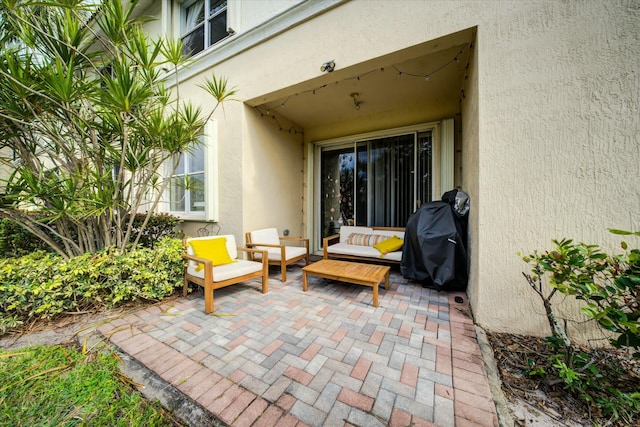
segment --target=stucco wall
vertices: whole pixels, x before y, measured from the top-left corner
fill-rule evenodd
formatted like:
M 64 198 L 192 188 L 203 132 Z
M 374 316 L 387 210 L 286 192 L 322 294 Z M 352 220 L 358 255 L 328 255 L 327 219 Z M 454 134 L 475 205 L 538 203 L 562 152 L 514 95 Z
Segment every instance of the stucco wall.
M 246 231 L 264 228 L 277 227 L 281 236 L 284 230 L 289 230 L 291 236 L 299 237 L 304 234 L 303 217 L 303 147 L 302 134 L 290 132 L 286 129 L 280 129 L 280 125 L 273 119 L 265 119 L 253 108 L 245 107 L 244 139 L 245 152 L 243 180 L 244 218 L 244 226 Z
M 483 248 L 478 244 L 478 231 L 481 208 L 478 196 L 479 181 L 479 117 L 478 57 L 480 50 L 476 45 L 471 60 L 465 90 L 465 97 L 461 103 L 461 158 L 461 181 L 458 186 L 470 196 L 470 207 L 468 229 L 469 273 L 469 282 L 467 291 L 473 310 L 480 302 L 480 297 L 485 295 L 485 291 L 480 286 L 480 274 L 478 265 L 481 252 Z
M 640 26 L 640 2 L 538 2 L 528 6 L 509 2 L 495 3 L 492 8 L 493 19 L 485 19 L 478 25 L 479 120 L 478 187 L 472 196 L 478 221 L 474 231 L 477 266 L 473 291 L 476 321 L 492 329 L 531 332 L 547 331 L 542 308 L 520 276 L 526 266 L 515 253 L 550 247 L 551 238 L 568 237 L 578 241 L 609 244 L 617 240 L 606 232 L 607 227 L 640 230 L 640 189 L 638 185 L 640 158 L 638 146 L 639 114 Z
M 640 230 L 640 176 L 639 111 L 640 99 L 640 4 L 637 0 L 537 1 L 399 1 L 351 0 L 261 44 L 215 64 L 215 74 L 228 76 L 240 88 L 239 99 L 267 99 L 280 90 L 300 91 L 309 82 L 318 83 L 318 65 L 331 57 L 342 67 L 354 67 L 373 58 L 402 53 L 414 46 L 469 28 L 478 29 L 461 111 L 462 153 L 462 187 L 471 197 L 471 278 L 468 291 L 477 323 L 490 329 L 543 335 L 548 332 L 541 306 L 520 275 L 526 266 L 516 254 L 549 247 L 551 238 L 567 237 L 612 247 L 619 240 L 605 231 L 609 227 Z M 294 222 L 312 224 L 312 173 L 309 162 L 305 167 L 306 186 L 303 190 L 298 168 L 282 168 L 281 164 L 292 165 L 303 158 L 298 136 L 283 135 L 252 110 L 238 103 L 219 114 L 221 146 L 221 226 L 240 237 L 246 229 L 271 223 L 294 231 Z M 279 182 L 284 184 L 287 197 L 283 205 L 260 212 L 256 207 L 269 202 L 268 192 Z M 364 130 L 357 122 L 326 129 L 310 129 L 306 139 Z M 270 171 L 262 163 L 266 158 L 281 167 Z M 417 112 L 408 112 L 405 116 L 418 117 Z M 303 147 L 308 156 L 311 147 Z M 558 301 L 559 306 L 571 305 Z
M 370 2 L 354 1 L 341 5 L 313 21 L 270 41 L 261 55 L 275 57 L 275 64 L 256 70 L 265 93 L 292 85 L 318 73 L 313 67 L 320 58 L 334 58 L 345 67 L 466 28 L 477 27 L 477 38 L 470 78 L 472 82 L 463 104 L 463 189 L 470 193 L 472 203 L 471 230 L 472 252 L 470 293 L 477 322 L 491 329 L 544 335 L 548 331 L 541 306 L 526 285 L 520 273 L 527 267 L 516 254 L 548 246 L 552 238 L 566 237 L 611 245 L 616 240 L 605 231 L 609 227 L 638 229 L 639 188 L 635 183 L 639 176 L 638 126 L 639 14 L 637 1 L 501 2 Z M 293 40 L 305 47 L 294 54 L 284 46 L 293 46 Z M 558 300 L 559 308 L 571 304 Z M 252 97 L 258 86 L 248 88 Z M 336 31 L 319 31 L 333 26 Z M 348 21 L 348 31 L 341 26 Z
M 275 16 L 294 5 L 300 3 L 302 0 L 281 0 L 259 1 L 228 0 L 229 16 L 229 26 L 238 31 L 243 31 L 259 25 L 264 21 Z
M 253 229 L 275 227 L 281 231 L 288 229 L 292 237 L 304 235 L 303 220 L 303 168 L 302 135 L 282 130 L 274 120 L 261 117 L 258 111 L 241 103 L 243 73 L 229 65 L 215 74 L 220 78 L 228 78 L 230 87 L 238 89 L 238 94 L 218 108 L 213 116 L 217 131 L 215 138 L 218 156 L 218 170 L 208 169 L 208 173 L 216 173 L 218 178 L 217 194 L 219 209 L 219 219 L 215 226 L 208 226 L 209 231 L 221 234 L 234 234 L 239 244 L 244 243 L 244 233 Z M 198 86 L 205 76 L 212 76 L 211 72 L 195 77 L 180 83 L 180 96 L 202 107 L 205 114 L 216 105 L 212 98 Z M 188 219 L 182 228 L 187 235 L 194 236 L 205 223 Z

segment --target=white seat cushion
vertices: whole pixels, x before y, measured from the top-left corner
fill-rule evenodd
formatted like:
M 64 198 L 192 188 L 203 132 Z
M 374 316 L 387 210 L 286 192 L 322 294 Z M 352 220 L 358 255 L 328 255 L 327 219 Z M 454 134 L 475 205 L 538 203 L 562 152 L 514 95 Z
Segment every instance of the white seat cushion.
M 251 242 L 253 244 L 257 244 L 262 243 L 264 244 L 281 245 L 278 233 L 276 228 L 269 228 L 267 229 L 258 230 L 250 232 Z
M 237 260 L 237 262 L 213 267 L 213 281 L 218 282 L 234 278 L 240 276 L 260 271 L 262 270 L 262 263 L 253 261 L 243 260 Z M 204 269 L 197 271 L 195 266 L 189 265 L 187 270 L 187 274 L 198 277 L 204 278 Z
M 372 258 L 382 258 L 395 261 L 401 261 L 402 254 L 402 250 L 388 253 L 382 257 L 380 252 L 375 248 L 370 246 L 352 245 L 345 243 L 338 243 L 328 247 L 326 251 L 330 254 L 343 255 L 349 255 Z
M 299 247 L 285 246 L 285 260 L 289 260 L 302 255 L 306 255 L 306 248 Z M 268 258 L 270 261 L 273 260 L 281 261 L 281 252 L 280 248 L 265 248 L 257 247 L 257 249 L 268 249 Z M 261 260 L 262 254 L 257 253 L 253 255 L 257 259 Z

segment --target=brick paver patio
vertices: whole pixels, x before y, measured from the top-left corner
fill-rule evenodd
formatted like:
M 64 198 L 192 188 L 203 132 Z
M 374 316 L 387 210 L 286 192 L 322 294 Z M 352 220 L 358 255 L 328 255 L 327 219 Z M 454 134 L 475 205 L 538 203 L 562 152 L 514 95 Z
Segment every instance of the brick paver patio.
M 272 268 L 268 294 L 261 294 L 259 280 L 215 291 L 215 315 L 205 315 L 203 293 L 199 288 L 187 297 L 143 309 L 103 325 L 98 330 L 113 343 L 224 423 L 235 426 L 496 426 L 498 421 L 465 293 L 436 292 L 404 279 L 396 268 L 392 269 L 390 290 L 380 289 L 379 308 L 372 307 L 372 292 L 370 288 L 311 277 L 309 291 L 302 292 L 301 268 L 303 264 L 289 268 L 288 281 L 282 284 L 277 268 Z M 462 303 L 454 302 L 455 295 L 464 298 Z

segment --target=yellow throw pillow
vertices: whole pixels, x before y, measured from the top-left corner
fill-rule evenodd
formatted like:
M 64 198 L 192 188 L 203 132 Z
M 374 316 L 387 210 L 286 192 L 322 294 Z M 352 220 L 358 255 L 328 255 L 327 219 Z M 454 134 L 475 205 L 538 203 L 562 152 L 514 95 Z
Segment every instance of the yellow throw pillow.
M 403 247 L 404 240 L 396 236 L 394 236 L 374 245 L 374 248 L 381 252 L 381 258 L 388 253 L 396 251 Z
M 195 256 L 207 259 L 212 261 L 213 266 L 228 264 L 234 262 L 229 255 L 226 245 L 227 238 L 222 237 L 218 238 L 199 240 L 192 240 L 190 243 L 194 251 Z M 204 268 L 204 264 L 199 264 L 196 271 L 200 271 Z

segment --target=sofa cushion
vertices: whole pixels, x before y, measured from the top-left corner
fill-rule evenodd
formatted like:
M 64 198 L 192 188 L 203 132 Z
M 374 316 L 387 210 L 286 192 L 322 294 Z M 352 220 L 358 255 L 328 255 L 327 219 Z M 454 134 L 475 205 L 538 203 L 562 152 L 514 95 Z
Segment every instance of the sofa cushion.
M 351 233 L 348 238 L 347 243 L 351 245 L 374 246 L 379 243 L 388 238 L 387 236 L 370 234 L 366 233 Z
M 379 257 L 380 253 L 376 249 L 371 246 L 355 245 L 350 245 L 347 243 L 341 243 L 343 242 L 328 246 L 328 253 L 333 254 L 350 255 L 368 257 Z
M 373 230 L 372 234 L 390 237 L 396 236 L 402 239 L 404 239 L 405 232 L 401 230 Z
M 233 261 L 230 256 L 226 247 L 227 239 L 223 237 L 214 239 L 194 240 L 190 241 L 190 244 L 193 248 L 195 256 L 211 260 L 213 266 L 217 266 L 232 263 Z M 200 270 L 204 268 L 204 264 L 199 264 L 196 270 Z
M 389 253 L 389 252 L 393 252 L 398 250 L 402 247 L 404 243 L 403 239 L 396 236 L 393 236 L 382 241 L 374 245 L 374 246 L 383 256 Z
M 383 259 L 399 262 L 401 262 L 402 258 L 403 251 L 399 250 L 398 251 L 390 252 L 384 255 Z
M 338 243 L 328 247 L 326 251 L 330 254 L 339 255 L 348 255 L 371 258 L 382 258 L 381 254 L 378 250 L 371 246 L 351 245 L 344 243 Z M 400 262 L 402 257 L 402 251 L 393 251 L 395 252 L 390 252 L 383 256 L 384 259 Z
M 340 229 L 340 242 L 347 242 L 349 237 L 352 233 L 367 234 L 373 234 L 373 229 L 369 227 L 355 226 L 342 226 Z

